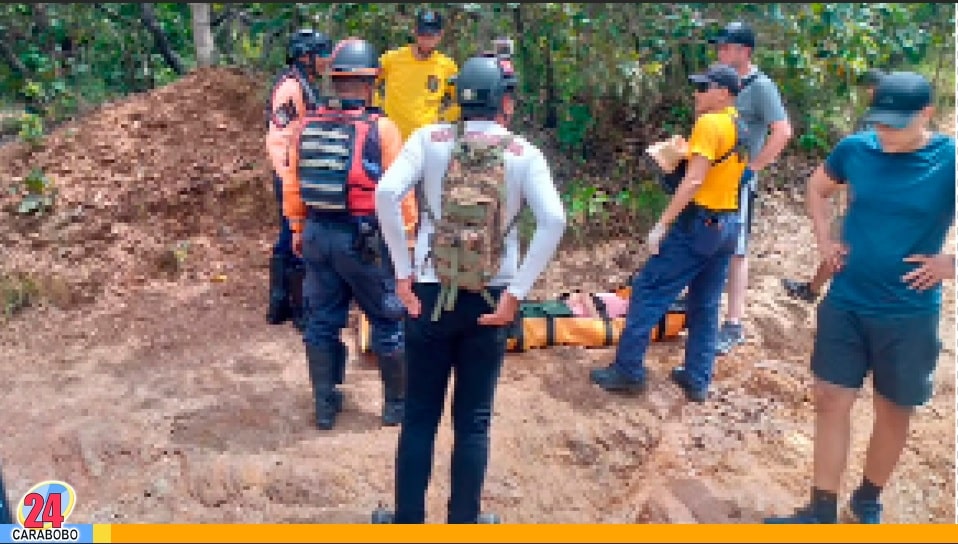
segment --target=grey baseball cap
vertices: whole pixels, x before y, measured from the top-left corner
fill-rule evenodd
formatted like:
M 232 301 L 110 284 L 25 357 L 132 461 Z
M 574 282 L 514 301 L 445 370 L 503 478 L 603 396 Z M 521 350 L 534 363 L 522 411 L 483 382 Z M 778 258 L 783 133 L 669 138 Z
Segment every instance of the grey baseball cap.
M 865 122 L 886 125 L 896 129 L 906 128 L 916 114 L 932 103 L 932 88 L 925 76 L 912 72 L 892 72 L 882 77 L 875 89 L 871 105 L 864 119 Z

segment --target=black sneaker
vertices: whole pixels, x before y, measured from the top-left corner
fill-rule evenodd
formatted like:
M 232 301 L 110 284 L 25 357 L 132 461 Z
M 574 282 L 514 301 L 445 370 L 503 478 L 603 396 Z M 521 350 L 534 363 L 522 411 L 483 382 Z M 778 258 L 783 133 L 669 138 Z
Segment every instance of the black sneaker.
M 853 496 L 849 502 L 849 507 L 858 524 L 881 524 L 882 504 L 876 500 L 867 500 L 859 499 Z
M 613 392 L 641 393 L 645 391 L 646 387 L 645 379 L 637 380 L 629 377 L 622 374 L 613 364 L 608 367 L 599 369 L 593 369 L 590 373 L 591 381 L 606 391 Z
M 694 402 L 701 403 L 707 399 L 708 393 L 708 388 L 697 388 L 693 386 L 689 380 L 684 367 L 680 367 L 673 368 L 670 374 L 671 380 L 682 389 L 687 399 Z
M 816 515 L 810 504 L 796 510 L 792 515 L 779 517 L 770 517 L 763 520 L 763 524 L 835 524 L 838 520 L 827 521 L 820 518 Z
M 792 298 L 811 303 L 814 303 L 819 296 L 811 290 L 810 282 L 801 282 L 785 278 L 782 282 L 783 287 L 788 295 Z

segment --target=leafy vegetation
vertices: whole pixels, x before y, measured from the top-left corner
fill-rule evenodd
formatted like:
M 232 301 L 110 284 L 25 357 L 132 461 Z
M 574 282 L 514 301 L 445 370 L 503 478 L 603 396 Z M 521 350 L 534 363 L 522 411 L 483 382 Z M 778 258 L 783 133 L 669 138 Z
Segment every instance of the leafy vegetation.
M 819 157 L 848 129 L 865 106 L 855 82 L 868 67 L 920 70 L 936 82 L 939 105 L 953 104 L 955 4 L 917 3 L 710 4 L 706 3 L 664 4 L 515 3 L 373 4 L 339 3 L 279 4 L 261 3 L 209 4 L 208 31 L 212 37 L 213 51 L 203 51 L 195 34 L 199 27 L 191 12 L 199 4 L 175 3 L 70 4 L 0 4 L 0 106 L 24 112 L 14 134 L 32 145 L 41 145 L 43 129 L 121 95 L 145 91 L 171 82 L 209 56 L 211 64 L 240 66 L 263 74 L 264 92 L 271 73 L 282 65 L 286 35 L 301 26 L 314 26 L 336 37 L 362 35 L 384 49 L 409 42 L 415 8 L 427 5 L 444 10 L 448 28 L 442 49 L 460 62 L 498 36 L 513 36 L 523 88 L 518 128 L 571 163 L 568 180 L 588 171 L 590 182 L 564 184 L 573 221 L 587 222 L 616 206 L 650 213 L 661 201 L 647 185 L 650 173 L 640 159 L 643 148 L 655 138 L 689 129 L 692 112 L 686 77 L 715 59 L 706 37 L 732 18 L 750 22 L 760 36 L 755 61 L 779 84 L 797 133 L 786 153 Z

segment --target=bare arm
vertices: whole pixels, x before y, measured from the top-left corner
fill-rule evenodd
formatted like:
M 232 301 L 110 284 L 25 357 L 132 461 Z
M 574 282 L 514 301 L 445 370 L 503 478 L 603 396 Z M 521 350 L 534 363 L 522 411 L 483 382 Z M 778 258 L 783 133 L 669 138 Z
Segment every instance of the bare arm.
M 834 180 L 826 173 L 824 165 L 820 165 L 812 174 L 807 182 L 806 195 L 806 210 L 812 222 L 817 243 L 820 248 L 824 247 L 831 239 L 830 227 L 832 218 L 832 213 L 830 199 L 842 186 Z
M 709 159 L 701 155 L 693 154 L 688 161 L 685 177 L 677 188 L 668 205 L 661 215 L 659 223 L 665 226 L 671 225 L 691 201 L 703 182 L 710 166 Z
M 750 161 L 749 168 L 756 172 L 761 171 L 769 165 L 775 162 L 793 135 L 793 130 L 789 121 L 786 119 L 771 123 L 770 128 L 770 134 L 761 152 Z

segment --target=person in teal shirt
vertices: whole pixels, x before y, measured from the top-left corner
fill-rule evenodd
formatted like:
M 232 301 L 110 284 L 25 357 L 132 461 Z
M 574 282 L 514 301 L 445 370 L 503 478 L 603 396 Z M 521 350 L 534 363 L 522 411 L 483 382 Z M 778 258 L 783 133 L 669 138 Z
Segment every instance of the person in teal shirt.
M 863 481 L 851 495 L 849 507 L 859 523 L 881 523 L 880 491 L 887 483 L 906 444 L 913 409 L 930 401 L 941 345 L 938 335 L 942 302 L 941 281 L 955 278 L 955 256 L 943 253 L 947 232 L 955 220 L 955 138 L 928 130 L 933 111 L 931 84 L 921 75 L 909 72 L 894 72 L 881 78 L 865 120 L 874 128 L 843 138 L 808 182 L 807 207 L 814 226 L 820 257 L 837 271 L 817 312 L 817 327 L 810 367 L 814 375 L 815 430 L 814 473 L 810 502 L 790 516 L 765 519 L 766 523 L 836 523 L 838 492 L 850 445 L 850 412 L 867 375 L 872 374 L 875 421 L 866 456 Z M 831 239 L 828 197 L 845 184 L 850 197 L 839 240 Z

